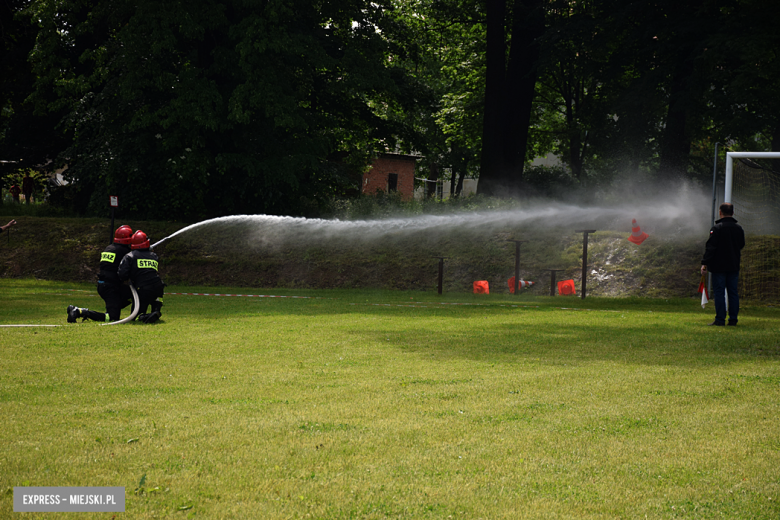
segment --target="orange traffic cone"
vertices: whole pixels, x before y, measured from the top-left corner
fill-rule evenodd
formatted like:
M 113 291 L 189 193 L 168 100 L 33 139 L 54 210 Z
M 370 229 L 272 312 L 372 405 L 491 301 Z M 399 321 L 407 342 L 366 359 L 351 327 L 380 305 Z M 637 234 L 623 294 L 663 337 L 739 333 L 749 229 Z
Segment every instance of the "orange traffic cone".
M 530 281 L 526 281 L 521 279 L 518 283 L 518 286 L 520 289 L 529 288 L 535 285 L 535 282 Z M 508 279 L 508 284 L 510 293 L 514 294 L 515 277 L 514 276 Z
M 575 285 L 573 280 L 566 280 L 557 282 L 559 295 L 576 295 Z
M 473 281 L 473 288 L 474 294 L 489 294 L 489 285 L 488 281 Z
M 638 245 L 643 243 L 642 242 L 649 237 L 647 234 L 641 231 L 640 227 L 637 223 L 636 219 L 632 219 L 632 234 L 628 238 L 629 241 Z

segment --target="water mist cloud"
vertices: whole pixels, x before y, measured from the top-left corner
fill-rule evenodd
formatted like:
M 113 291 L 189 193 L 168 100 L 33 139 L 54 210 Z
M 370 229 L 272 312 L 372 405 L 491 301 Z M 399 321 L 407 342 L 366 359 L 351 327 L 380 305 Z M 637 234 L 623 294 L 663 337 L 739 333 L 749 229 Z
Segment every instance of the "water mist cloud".
M 465 212 L 443 215 L 426 215 L 370 220 L 335 220 L 263 215 L 241 215 L 221 217 L 191 225 L 152 245 L 153 248 L 181 234 L 201 228 L 240 227 L 248 243 L 261 247 L 276 247 L 284 243 L 299 242 L 376 240 L 390 235 L 421 232 L 488 232 L 508 228 L 541 232 L 546 230 L 567 232 L 587 228 L 601 230 L 630 231 L 632 219 L 637 219 L 643 230 L 653 234 L 681 237 L 702 238 L 709 227 L 709 210 L 707 196 L 682 184 L 679 188 L 659 199 L 608 205 L 592 206 L 540 200 L 523 202 L 521 207 L 508 210 Z

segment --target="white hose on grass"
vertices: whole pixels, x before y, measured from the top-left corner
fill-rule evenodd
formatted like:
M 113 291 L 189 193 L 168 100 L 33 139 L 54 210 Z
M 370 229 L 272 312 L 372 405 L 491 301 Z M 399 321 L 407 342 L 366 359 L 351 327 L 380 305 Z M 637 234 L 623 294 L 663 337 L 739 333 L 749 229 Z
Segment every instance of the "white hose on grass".
M 130 284 L 130 288 L 133 296 L 134 305 L 133 306 L 133 310 L 129 316 L 121 320 L 113 322 L 108 323 L 104 323 L 101 325 L 112 325 L 126 323 L 134 320 L 137 315 L 139 311 L 140 305 L 140 300 L 136 290 L 132 284 Z
M 21 327 L 58 327 L 62 325 L 50 324 L 11 324 L 9 325 L 0 325 L 0 328 Z

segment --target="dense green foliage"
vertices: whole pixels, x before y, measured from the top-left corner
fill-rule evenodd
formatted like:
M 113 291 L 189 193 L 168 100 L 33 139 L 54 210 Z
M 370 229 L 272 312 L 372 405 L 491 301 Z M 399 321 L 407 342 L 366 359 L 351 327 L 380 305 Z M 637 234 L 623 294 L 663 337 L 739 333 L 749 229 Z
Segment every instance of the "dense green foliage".
M 67 165 L 68 185 L 51 202 L 94 214 L 105 213 L 108 194 L 119 195 L 124 211 L 141 218 L 195 218 L 236 213 L 321 214 L 325 200 L 356 193 L 359 177 L 373 153 L 398 151 L 422 153 L 419 176 L 462 180 L 465 175 L 481 176 L 480 191 L 500 196 L 530 192 L 541 171 L 526 171 L 529 160 L 554 152 L 567 167 L 576 186 L 608 186 L 616 176 L 657 178 L 666 181 L 709 176 L 715 141 L 745 150 L 780 150 L 778 33 L 774 25 L 780 4 L 758 0 L 635 1 L 609 0 L 385 0 L 376 3 L 363 0 L 196 0 L 188 3 L 114 0 L 10 0 L 2 4 L 2 70 L 0 88 L 0 180 L 30 166 L 49 171 Z
M 95 3 L 41 1 L 33 4 L 28 12 L 42 24 L 32 59 L 39 77 L 34 99 L 43 103 L 48 92 L 56 92 L 56 100 L 48 106 L 67 110 L 64 128 L 71 137 L 70 146 L 60 154 L 77 189 L 94 210 L 105 207 L 109 194 L 119 194 L 127 211 L 149 217 L 212 215 L 228 212 L 295 213 L 347 186 L 346 169 L 328 161 L 339 152 L 350 152 L 355 160 L 376 148 L 376 141 L 405 133 L 403 127 L 382 113 L 403 110 L 410 99 L 410 80 L 389 58 L 404 50 L 381 36 L 395 31 L 383 5 L 366 8 L 365 2 L 216 2 L 178 3 L 106 1 Z

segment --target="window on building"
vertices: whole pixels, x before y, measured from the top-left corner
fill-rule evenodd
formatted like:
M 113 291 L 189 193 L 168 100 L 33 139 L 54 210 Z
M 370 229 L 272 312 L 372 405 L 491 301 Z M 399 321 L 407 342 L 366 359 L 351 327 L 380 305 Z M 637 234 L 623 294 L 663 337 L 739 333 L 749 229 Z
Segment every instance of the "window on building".
M 398 188 L 398 174 L 394 173 L 390 173 L 388 176 L 388 193 L 396 192 Z

